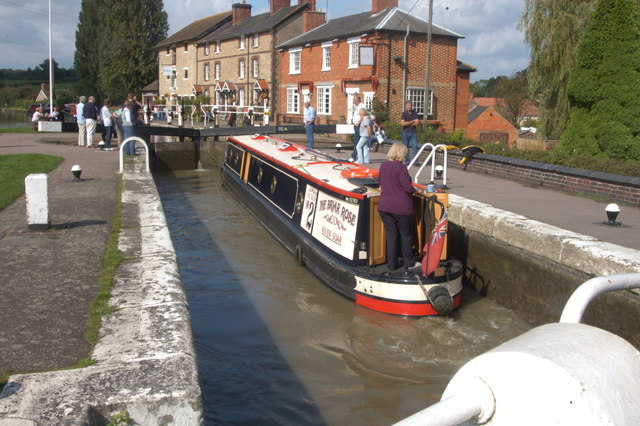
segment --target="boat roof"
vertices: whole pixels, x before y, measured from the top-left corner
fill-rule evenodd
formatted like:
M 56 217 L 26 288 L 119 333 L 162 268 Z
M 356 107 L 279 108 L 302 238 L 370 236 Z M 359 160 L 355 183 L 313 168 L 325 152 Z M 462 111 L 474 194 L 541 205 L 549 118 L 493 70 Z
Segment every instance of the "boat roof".
M 304 176 L 316 181 L 321 186 L 328 187 L 349 196 L 360 198 L 364 196 L 360 193 L 354 191 L 363 186 L 351 182 L 340 174 L 346 168 L 359 167 L 350 162 L 335 158 L 326 153 L 287 141 L 279 138 L 258 134 L 229 137 L 233 140 L 245 146 L 252 151 L 257 151 L 274 162 L 293 172 Z

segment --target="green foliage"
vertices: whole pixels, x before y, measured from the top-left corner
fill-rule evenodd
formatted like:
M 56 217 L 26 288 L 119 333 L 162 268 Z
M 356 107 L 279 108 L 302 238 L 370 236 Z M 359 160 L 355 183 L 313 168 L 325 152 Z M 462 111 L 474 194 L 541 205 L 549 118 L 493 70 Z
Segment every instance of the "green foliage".
M 525 34 L 525 40 L 531 48 L 531 59 L 528 70 L 529 99 L 539 106 L 540 122 L 538 132 L 544 136 L 559 137 L 565 129 L 569 116 L 569 100 L 567 94 L 567 84 L 571 71 L 574 67 L 577 45 L 582 36 L 586 22 L 594 7 L 596 0 L 574 0 L 568 1 L 546 0 L 526 0 L 519 25 Z
M 571 114 L 566 130 L 562 135 L 559 150 L 565 153 L 577 153 L 626 160 L 640 160 L 640 151 L 637 140 L 640 136 L 640 102 L 637 96 L 640 91 L 640 11 L 633 0 L 600 0 L 589 21 L 577 51 L 576 64 L 568 81 L 567 91 L 571 105 Z
M 125 410 L 121 412 L 116 414 L 111 417 L 110 422 L 106 425 L 108 426 L 112 426 L 129 425 L 133 424 L 133 420 L 129 417 Z
M 480 80 L 476 82 L 470 84 L 470 92 L 473 93 L 474 97 L 496 97 L 496 96 L 494 91 L 496 87 L 502 80 L 508 78 L 505 76 L 500 76 L 496 77 L 493 77 L 487 80 Z
M 21 154 L 19 155 L 6 155 L 0 156 L 0 188 L 3 188 L 0 192 L 0 210 L 3 209 L 18 197 L 24 193 L 24 183 L 25 179 L 29 174 L 38 173 L 47 173 L 56 168 L 64 159 L 60 157 L 37 154 Z
M 503 78 L 496 83 L 494 91 L 495 97 L 500 98 L 500 102 L 496 107 L 497 111 L 511 124 L 516 127 L 520 127 L 520 122 L 524 115 L 528 99 L 527 86 L 527 73 L 525 69 L 516 73 L 512 76 L 508 78 Z
M 390 113 L 389 110 L 384 102 L 380 100 L 375 96 L 372 101 L 372 111 L 376 118 L 380 123 L 388 121 Z
M 81 86 L 85 94 L 94 94 L 99 98 L 110 97 L 116 100 L 123 100 L 128 92 L 139 93 L 141 88 L 157 78 L 157 70 L 156 55 L 153 46 L 166 37 L 168 28 L 166 11 L 164 13 L 162 0 L 144 0 L 138 1 L 114 0 L 107 2 L 96 0 L 83 0 L 76 35 L 76 48 L 75 65 Z

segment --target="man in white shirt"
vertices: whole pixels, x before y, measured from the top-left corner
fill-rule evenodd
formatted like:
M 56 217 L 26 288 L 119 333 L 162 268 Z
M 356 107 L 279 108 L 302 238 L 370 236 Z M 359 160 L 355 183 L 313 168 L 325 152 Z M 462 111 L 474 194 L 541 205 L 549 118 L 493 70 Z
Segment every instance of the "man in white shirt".
M 349 161 L 354 162 L 357 158 L 357 152 L 356 147 L 360 138 L 359 129 L 360 124 L 362 117 L 360 114 L 360 110 L 365 108 L 364 104 L 362 103 L 359 95 L 355 94 L 353 98 L 353 108 L 352 123 L 354 127 L 354 148 Z

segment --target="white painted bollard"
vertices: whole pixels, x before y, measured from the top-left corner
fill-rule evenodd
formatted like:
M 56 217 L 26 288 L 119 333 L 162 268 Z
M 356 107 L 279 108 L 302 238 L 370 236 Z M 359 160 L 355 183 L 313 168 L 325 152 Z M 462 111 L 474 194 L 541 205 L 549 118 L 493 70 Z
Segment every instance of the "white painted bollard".
M 180 106 L 178 106 L 178 126 L 181 127 L 183 126 L 182 107 Z
M 26 212 L 27 216 L 28 229 L 33 230 L 45 230 L 49 228 L 51 224 L 49 206 L 48 175 L 44 173 L 38 174 L 30 174 L 25 179 Z

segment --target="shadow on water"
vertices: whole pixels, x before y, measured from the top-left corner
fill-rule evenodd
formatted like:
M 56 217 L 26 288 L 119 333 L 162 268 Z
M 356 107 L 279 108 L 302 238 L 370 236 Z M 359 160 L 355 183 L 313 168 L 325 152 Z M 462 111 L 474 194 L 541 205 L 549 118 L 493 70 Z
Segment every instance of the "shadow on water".
M 194 209 L 187 193 L 194 194 L 201 190 L 210 191 L 211 187 L 219 186 L 216 173 L 211 173 L 178 177 L 172 173 L 154 174 L 177 254 L 179 266 L 189 304 L 203 395 L 203 404 L 206 424 L 322 424 L 326 423 L 304 386 L 282 356 L 273 338 L 247 294 L 243 285 L 247 278 L 238 276 L 217 243 L 224 243 L 226 238 L 234 238 L 234 233 L 245 220 L 253 221 L 252 217 L 239 215 L 224 205 L 234 202 L 224 190 L 214 198 L 215 205 L 209 206 L 210 217 L 201 217 L 203 208 Z M 219 233 L 216 237 L 212 236 L 211 225 L 205 222 L 214 222 L 214 231 Z

